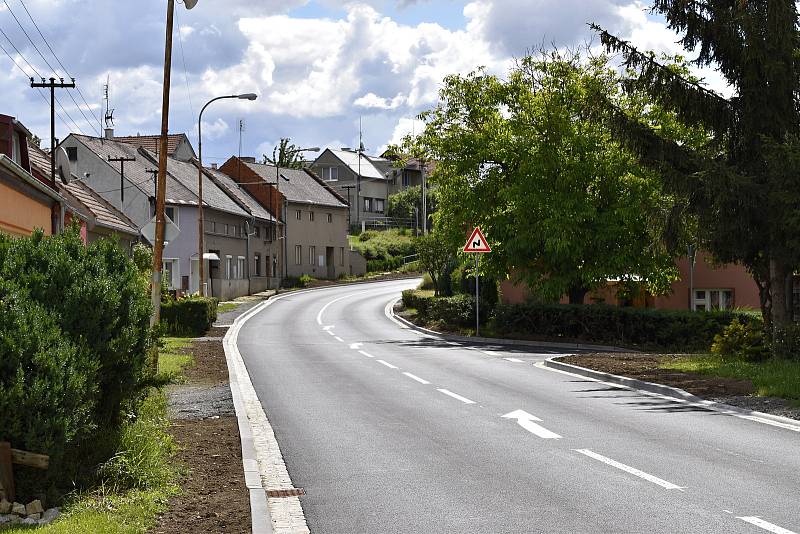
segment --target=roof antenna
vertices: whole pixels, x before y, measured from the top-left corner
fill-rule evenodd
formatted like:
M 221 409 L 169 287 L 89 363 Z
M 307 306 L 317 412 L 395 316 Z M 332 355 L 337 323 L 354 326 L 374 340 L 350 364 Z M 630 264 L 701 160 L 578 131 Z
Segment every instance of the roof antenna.
M 107 76 L 107 81 L 104 87 L 105 117 L 104 115 L 105 128 L 112 128 L 114 125 L 114 116 L 113 116 L 115 109 L 109 109 L 110 101 L 109 91 L 110 83 L 110 76 Z

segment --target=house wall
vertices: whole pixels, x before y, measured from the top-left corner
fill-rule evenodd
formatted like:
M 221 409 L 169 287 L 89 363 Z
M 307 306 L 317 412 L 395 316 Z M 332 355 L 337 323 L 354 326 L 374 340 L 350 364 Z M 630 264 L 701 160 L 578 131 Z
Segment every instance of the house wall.
M 287 264 L 288 276 L 293 277 L 307 275 L 317 278 L 334 278 L 349 274 L 349 244 L 347 238 L 347 208 L 336 208 L 289 202 L 286 215 L 287 239 Z M 327 247 L 333 247 L 334 261 L 332 272 L 329 271 L 326 257 Z M 301 248 L 301 264 L 297 265 L 295 251 L 298 244 Z M 311 246 L 315 247 L 315 264 L 310 263 L 309 250 Z M 319 265 L 319 256 L 323 256 L 325 265 Z M 314 221 L 309 220 L 309 212 L 314 212 Z M 299 209 L 302 220 L 297 220 L 296 213 Z M 327 214 L 331 214 L 332 222 L 327 222 Z
M 43 230 L 46 235 L 51 235 L 52 224 L 51 217 L 52 213 L 51 208 L 53 202 L 25 184 L 20 183 L 17 177 L 0 174 L 0 232 L 17 236 L 27 236 L 32 234 L 35 229 L 39 228 Z
M 708 253 L 700 252 L 697 256 L 694 272 L 694 282 L 693 286 L 695 290 L 707 290 L 712 289 L 733 290 L 733 307 L 759 309 L 760 303 L 758 289 L 753 279 L 742 266 L 730 264 L 714 266 Z M 672 284 L 672 292 L 666 296 L 639 298 L 633 305 L 639 307 L 651 307 L 656 309 L 677 310 L 690 310 L 689 287 L 689 263 L 687 257 L 677 259 L 676 264 L 680 272 L 680 278 Z M 523 284 L 518 285 L 507 280 L 501 282 L 501 302 L 513 304 L 524 302 L 531 294 Z M 589 304 L 600 302 L 613 305 L 620 305 L 614 284 L 587 294 L 584 303 Z M 561 302 L 569 302 L 565 297 Z
M 356 185 L 357 174 L 339 160 L 335 155 L 326 151 L 311 165 L 311 170 L 321 177 L 320 167 L 337 167 L 339 171 L 339 180 L 325 182 L 332 188 L 338 192 L 341 196 L 350 201 L 350 214 L 351 224 L 356 224 L 358 220 L 367 220 L 376 218 L 385 217 L 385 211 L 388 195 L 392 192 L 390 181 L 361 178 L 361 192 L 359 200 L 357 218 L 356 197 L 356 190 L 352 189 L 346 190 L 342 186 Z M 364 212 L 365 198 L 382 199 L 384 203 L 384 211 L 378 212 Z
M 186 162 L 190 162 L 196 155 L 189 142 L 184 140 L 177 146 L 172 156 L 176 159 L 180 161 Z

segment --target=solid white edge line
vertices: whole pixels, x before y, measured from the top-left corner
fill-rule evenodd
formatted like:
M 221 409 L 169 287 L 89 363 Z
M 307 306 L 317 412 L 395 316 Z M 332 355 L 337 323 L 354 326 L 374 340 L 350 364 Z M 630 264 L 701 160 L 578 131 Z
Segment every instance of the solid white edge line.
M 337 336 L 335 336 L 335 339 L 340 342 L 344 343 L 344 341 L 341 337 Z
M 591 381 L 611 387 L 624 389 L 656 398 L 693 407 L 702 408 L 706 410 L 731 416 L 796 432 L 800 432 L 800 424 L 796 425 L 789 421 L 785 422 L 775 421 L 753 415 L 743 414 L 715 406 L 713 401 L 695 402 L 635 388 L 624 384 L 604 381 L 593 377 L 582 375 L 559 369 L 548 367 L 542 362 L 538 362 L 533 365 L 547 371 L 558 373 Z
M 437 391 L 460 401 L 466 404 L 475 404 L 475 401 L 474 401 L 445 389 L 439 388 Z
M 737 517 L 737 519 L 744 521 L 750 524 L 758 527 L 774 534 L 798 534 L 794 532 L 774 524 L 768 522 L 758 517 L 754 516 L 747 516 L 745 517 Z
M 505 358 L 503 359 L 513 363 L 524 363 L 524 360 L 523 360 L 516 358 Z
M 676 489 L 683 491 L 682 487 L 654 476 L 632 467 L 596 453 L 588 449 L 572 449 L 576 452 L 621 470 L 638 477 L 669 490 Z
M 407 372 L 403 372 L 404 375 L 422 384 L 426 385 L 430 384 L 430 382 L 419 377 L 411 373 Z
M 377 362 L 380 363 L 385 366 L 392 369 L 398 369 L 398 367 L 392 364 L 381 359 L 378 359 Z
M 374 356 L 362 350 L 359 350 L 358 352 L 363 355 L 369 358 L 374 358 Z

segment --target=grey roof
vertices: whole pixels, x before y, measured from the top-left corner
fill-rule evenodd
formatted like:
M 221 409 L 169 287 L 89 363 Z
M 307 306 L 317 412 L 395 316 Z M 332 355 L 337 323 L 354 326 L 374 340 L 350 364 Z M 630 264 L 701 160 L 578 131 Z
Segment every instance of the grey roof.
M 86 184 L 78 180 L 73 180 L 63 186 L 64 190 L 81 204 L 82 207 L 89 211 L 96 224 L 121 232 L 135 236 L 139 236 L 139 231 L 136 225 L 126 216 L 96 193 Z
M 137 161 L 125 162 L 125 177 L 138 189 L 151 198 L 155 198 L 155 186 L 153 175 L 145 171 L 158 167 L 148 156 L 149 153 L 130 144 L 111 140 L 75 134 L 69 134 L 106 162 L 109 156 L 113 158 L 124 157 L 135 157 Z M 196 194 L 168 174 L 166 184 L 166 202 L 172 204 L 197 205 L 198 201 Z M 119 173 L 119 163 L 109 163 Z
M 298 169 L 280 168 L 279 172 L 285 179 L 281 179 L 278 188 L 288 201 L 334 207 L 348 207 L 347 201 L 311 172 L 305 169 Z M 271 165 L 242 162 L 268 183 L 274 185 L 276 181 L 276 167 Z
M 240 202 L 250 212 L 253 217 L 267 221 L 274 222 L 275 218 L 267 209 L 230 177 L 217 169 L 205 168 L 206 173 L 215 181 L 220 188 L 224 190 L 227 194 Z
M 383 158 L 370 156 L 362 154 L 361 159 L 356 151 L 337 150 L 328 148 L 327 150 L 340 160 L 356 174 L 359 174 L 359 158 L 360 160 L 360 175 L 363 177 L 383 180 L 387 179 L 380 167 L 387 167 L 392 163 Z M 383 165 L 384 161 L 388 165 Z
M 244 210 L 209 178 L 204 172 L 203 175 L 203 205 L 211 208 L 247 218 L 249 214 Z M 167 158 L 167 173 L 192 193 L 197 198 L 198 192 L 198 168 L 194 163 L 180 161 L 173 158 Z M 155 154 L 140 147 L 140 152 L 147 155 L 155 165 L 158 160 Z

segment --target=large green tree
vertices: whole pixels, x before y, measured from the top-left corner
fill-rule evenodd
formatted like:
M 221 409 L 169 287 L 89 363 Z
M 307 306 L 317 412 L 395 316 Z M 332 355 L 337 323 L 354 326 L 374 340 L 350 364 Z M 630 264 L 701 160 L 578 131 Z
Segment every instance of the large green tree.
M 302 154 L 304 152 L 297 146 L 292 143 L 290 138 L 281 138 L 278 146 L 274 147 L 271 159 L 266 155 L 263 156 L 265 165 L 267 163 L 283 168 L 303 169 L 304 162 Z
M 439 203 L 435 224 L 465 238 L 471 226 L 481 226 L 494 248 L 485 258 L 483 268 L 500 278 L 510 273 L 543 298 L 556 299 L 568 293 L 572 302 L 582 302 L 587 291 L 605 285 L 609 279 L 637 280 L 654 293 L 667 292 L 676 274 L 670 243 L 662 239 L 678 199 L 662 192 L 660 174 L 639 164 L 631 152 L 613 139 L 608 125 L 596 117 L 598 93 L 628 111 L 643 114 L 644 105 L 620 92 L 620 78 L 603 57 L 584 59 L 577 54 L 562 55 L 555 51 L 522 58 L 505 80 L 480 72 L 446 78 L 437 108 L 423 115 L 427 129 L 418 140 L 438 163 L 432 179 L 438 186 Z M 674 232 L 673 246 L 681 244 L 681 232 Z
M 700 125 L 713 135 L 713 142 L 702 151 L 675 143 L 606 100 L 618 138 L 637 151 L 641 162 L 661 171 L 671 191 L 679 191 L 691 201 L 691 210 L 697 217 L 705 246 L 722 262 L 739 262 L 748 268 L 759 285 L 764 316 L 779 331 L 791 318 L 791 277 L 800 262 L 800 173 L 798 151 L 798 71 L 798 18 L 795 0 L 655 0 L 652 11 L 664 16 L 670 28 L 681 34 L 684 48 L 697 52 L 696 64 L 715 67 L 734 90 L 734 97 L 726 99 L 693 80 L 659 63 L 651 53 L 644 53 L 594 25 L 607 49 L 621 53 L 626 65 L 638 74 L 627 84 L 630 91 L 646 91 L 660 106 L 675 113 L 684 124 Z

